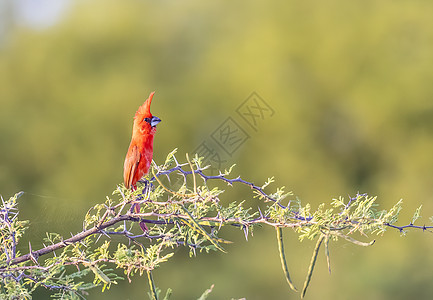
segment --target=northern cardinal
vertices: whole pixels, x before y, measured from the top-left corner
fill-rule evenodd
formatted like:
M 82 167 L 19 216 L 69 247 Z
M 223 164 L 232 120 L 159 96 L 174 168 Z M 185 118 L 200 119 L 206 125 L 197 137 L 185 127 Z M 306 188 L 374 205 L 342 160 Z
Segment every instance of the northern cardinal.
M 147 100 L 138 109 L 134 118 L 132 136 L 129 148 L 124 163 L 124 183 L 126 188 L 135 190 L 137 181 L 143 176 L 147 174 L 153 157 L 153 142 L 157 124 L 162 121 L 157 117 L 152 115 L 150 111 L 150 107 L 154 92 L 152 92 Z M 139 205 L 135 205 L 135 211 L 139 213 Z

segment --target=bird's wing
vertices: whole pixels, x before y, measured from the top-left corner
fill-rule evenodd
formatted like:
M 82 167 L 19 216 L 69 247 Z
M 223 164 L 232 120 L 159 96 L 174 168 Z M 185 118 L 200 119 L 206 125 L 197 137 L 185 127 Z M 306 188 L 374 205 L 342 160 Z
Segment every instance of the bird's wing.
M 141 156 L 136 145 L 135 145 L 131 148 L 130 148 L 126 157 L 124 165 L 124 183 L 125 185 L 128 189 L 135 184 L 133 181 L 134 175 L 136 174 L 138 165 L 140 160 Z

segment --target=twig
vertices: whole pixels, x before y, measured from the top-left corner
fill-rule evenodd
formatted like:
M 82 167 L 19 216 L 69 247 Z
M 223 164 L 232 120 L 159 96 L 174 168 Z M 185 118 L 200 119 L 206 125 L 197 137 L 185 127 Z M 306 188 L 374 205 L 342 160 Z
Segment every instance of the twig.
M 147 270 L 147 274 L 150 288 L 152 297 L 152 300 L 158 300 L 158 299 L 154 282 L 152 274 L 150 270 Z
M 316 246 L 313 252 L 313 255 L 310 264 L 306 279 L 304 285 L 301 295 L 301 299 L 302 298 L 304 297 L 310 282 L 315 265 L 317 258 L 317 257 L 321 244 L 325 238 L 323 234 L 321 234 L 316 244 Z
M 283 241 L 282 228 L 280 227 L 276 227 L 278 245 L 279 253 L 282 266 L 286 279 L 290 287 L 293 291 L 297 292 L 297 289 L 292 282 L 290 276 L 288 269 L 287 263 L 286 263 L 284 247 Z

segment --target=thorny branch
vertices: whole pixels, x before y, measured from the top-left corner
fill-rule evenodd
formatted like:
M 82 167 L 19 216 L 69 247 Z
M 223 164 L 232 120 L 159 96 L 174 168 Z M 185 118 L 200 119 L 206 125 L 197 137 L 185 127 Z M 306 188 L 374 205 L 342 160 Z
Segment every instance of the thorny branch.
M 87 237 L 97 233 L 101 233 L 104 229 L 114 225 L 119 222 L 127 220 L 135 222 L 139 221 L 139 218 L 128 215 L 121 215 L 101 224 L 90 229 L 79 233 L 70 238 L 64 240 L 55 244 L 48 246 L 36 251 L 32 251 L 29 253 L 13 259 L 5 261 L 5 265 L 11 266 L 17 264 L 30 260 L 32 257 L 37 260 L 41 256 L 52 252 L 58 250 L 67 246 L 78 242 L 82 240 Z M 0 269 L 0 273 L 3 269 Z
M 411 223 L 403 226 L 394 225 L 402 206 L 401 201 L 389 210 L 377 211 L 375 202 L 376 198 L 360 193 L 345 202 L 343 198 L 334 199 L 329 208 L 322 204 L 313 212 L 309 204 L 302 206 L 299 200 L 285 200 L 291 193 L 286 193 L 282 187 L 270 194 L 264 191 L 273 181 L 272 177 L 261 187 L 240 177 L 228 178 L 232 169 L 213 176 L 206 174 L 207 167 L 201 165 L 202 160 L 197 157 L 184 163 L 178 162 L 173 151 L 162 166 L 154 166 L 151 175 L 135 193 L 120 186 L 112 193 L 120 198 L 116 201 L 108 197 L 106 203 L 96 205 L 87 212 L 83 225 L 83 231 L 66 239 L 54 234 L 47 234 L 48 245 L 38 250 L 33 250 L 29 242 L 29 253 L 21 255 L 16 248 L 25 230 L 26 221 L 18 221 L 17 200 L 23 193 L 19 193 L 7 201 L 3 199 L 0 214 L 0 237 L 2 250 L 0 254 L 0 275 L 4 282 L 14 283 L 11 289 L 21 289 L 24 294 L 39 285 L 49 289 L 60 290 L 62 297 L 67 293 L 82 297 L 87 289 L 99 285 L 108 288 L 119 277 L 103 264 L 107 263 L 124 269 L 128 280 L 133 273 L 147 273 L 153 297 L 156 293 L 151 271 L 173 255 L 173 246 L 189 246 L 191 256 L 197 251 L 224 250 L 221 244 L 231 243 L 217 236 L 223 226 L 237 227 L 243 230 L 246 239 L 257 224 L 272 226 L 276 229 L 282 267 L 290 288 L 296 290 L 292 284 L 285 259 L 282 234 L 282 228 L 291 228 L 299 234 L 299 239 L 318 239 L 302 294 L 303 296 L 310 282 L 320 245 L 325 241 L 325 253 L 329 265 L 329 242 L 341 238 L 361 246 L 368 246 L 375 242 L 362 242 L 353 237 L 356 232 L 364 236 L 375 233 L 382 234 L 388 228 L 397 229 L 402 233 L 409 228 L 430 231 L 433 227 L 413 225 L 420 216 L 420 207 L 415 213 Z M 262 207 L 253 212 L 243 206 L 244 202 L 221 205 L 219 199 L 222 189 L 207 186 L 211 182 L 224 182 L 230 186 L 237 184 L 249 186 Z M 128 245 L 119 243 L 116 250 L 110 244 L 110 236 L 125 236 Z M 92 271 L 96 277 L 93 284 L 86 284 L 75 280 Z M 66 266 L 76 266 L 77 272 L 65 276 Z M 135 213 L 133 208 L 139 202 L 141 209 L 140 213 Z M 39 257 L 54 254 L 40 262 Z M 139 223 L 139 233 L 134 225 Z M 100 238 L 106 241 L 100 245 Z

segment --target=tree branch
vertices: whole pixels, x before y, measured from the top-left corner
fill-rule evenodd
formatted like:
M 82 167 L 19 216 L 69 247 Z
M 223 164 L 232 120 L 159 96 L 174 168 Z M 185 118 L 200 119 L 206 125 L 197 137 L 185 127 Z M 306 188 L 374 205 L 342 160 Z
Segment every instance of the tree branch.
M 7 266 L 18 264 L 32 259 L 33 258 L 37 258 L 43 255 L 50 253 L 54 251 L 65 247 L 69 245 L 77 242 L 91 235 L 98 233 L 102 230 L 122 221 L 131 221 L 138 222 L 140 219 L 131 215 L 120 215 L 110 220 L 92 228 L 82 232 L 74 236 L 63 241 L 57 243 L 29 253 L 13 259 L 5 261 Z M 2 267 L 6 267 L 4 264 Z

